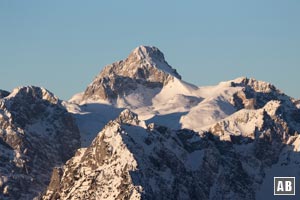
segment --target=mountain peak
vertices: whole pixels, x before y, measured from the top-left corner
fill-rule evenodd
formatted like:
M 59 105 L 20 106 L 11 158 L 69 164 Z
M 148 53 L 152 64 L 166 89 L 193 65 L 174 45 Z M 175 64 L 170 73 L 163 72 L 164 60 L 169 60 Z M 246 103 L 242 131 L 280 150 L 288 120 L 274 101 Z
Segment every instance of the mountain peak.
M 164 55 L 157 47 L 151 46 L 143 46 L 141 45 L 136 48 L 131 52 L 126 60 L 127 62 L 132 63 L 143 63 L 147 65 L 151 66 L 159 70 L 164 73 L 168 74 L 175 77 L 181 80 L 181 76 L 177 73 L 177 71 L 170 66 L 166 61 Z M 135 64 L 136 69 L 137 68 L 145 68 L 145 66 L 140 66 Z
M 135 56 L 139 59 L 145 59 L 149 58 L 156 59 L 163 61 L 165 61 L 164 55 L 157 47 L 151 46 L 145 46 L 141 45 L 136 48 L 130 53 L 129 57 L 134 56 Z
M 32 86 L 23 86 L 21 87 L 15 88 L 8 97 L 9 98 L 11 97 L 23 99 L 41 99 L 49 101 L 50 103 L 54 103 L 55 105 L 58 101 L 58 98 L 52 93 L 46 89 L 42 87 Z
M 111 102 L 128 95 L 131 94 L 139 88 L 143 87 L 145 89 L 160 89 L 170 81 L 174 79 L 174 78 L 181 79 L 181 76 L 166 62 L 163 54 L 157 47 L 147 46 L 139 46 L 132 51 L 126 59 L 114 63 L 106 66 L 87 88 L 82 96 L 82 100 L 90 100 L 95 101 L 103 100 Z
M 125 109 L 125 110 L 121 112 L 117 120 L 119 123 L 133 125 L 138 125 L 139 123 L 138 116 L 137 114 L 133 112 L 128 109 Z
M 237 78 L 232 81 L 231 80 L 231 85 L 235 87 L 236 86 L 241 86 L 243 87 L 248 86 L 252 88 L 257 92 L 269 93 L 270 92 L 275 91 L 280 92 L 275 86 L 267 82 L 254 79 L 255 78 L 240 77 L 238 78 Z

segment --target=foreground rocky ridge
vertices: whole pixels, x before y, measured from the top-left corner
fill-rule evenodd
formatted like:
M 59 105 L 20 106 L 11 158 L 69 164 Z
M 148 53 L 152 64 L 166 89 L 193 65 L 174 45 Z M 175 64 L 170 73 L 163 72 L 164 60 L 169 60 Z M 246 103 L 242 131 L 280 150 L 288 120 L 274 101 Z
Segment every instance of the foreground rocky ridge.
M 256 110 L 257 120 L 262 119 L 262 124 L 255 125 L 255 130 L 252 135 L 229 135 L 229 140 L 221 140 L 219 132 L 227 129 L 220 126 L 217 131 L 214 126 L 208 131 L 201 134 L 186 129 L 180 130 L 171 130 L 166 127 L 147 124 L 143 121 L 138 120 L 138 116 L 128 110 L 124 110 L 116 120 L 109 122 L 94 140 L 89 147 L 78 150 L 75 156 L 67 162 L 63 168 L 56 169 L 46 194 L 43 198 L 48 200 L 59 199 L 256 199 L 256 194 L 264 180 L 267 171 L 274 164 L 278 162 L 281 155 L 281 165 L 287 165 L 298 160 L 293 160 L 294 155 L 300 139 L 298 132 L 291 132 L 284 120 L 278 121 L 278 115 L 269 111 Z M 281 154 L 286 151 L 290 152 L 288 156 Z M 250 117 L 248 122 L 252 123 Z

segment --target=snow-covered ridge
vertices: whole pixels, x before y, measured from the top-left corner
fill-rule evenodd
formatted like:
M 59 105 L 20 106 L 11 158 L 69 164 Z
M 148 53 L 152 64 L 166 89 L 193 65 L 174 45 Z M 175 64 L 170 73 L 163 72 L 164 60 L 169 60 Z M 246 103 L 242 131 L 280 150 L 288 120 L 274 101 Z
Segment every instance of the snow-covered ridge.
M 15 98 L 34 98 L 39 99 L 46 100 L 50 102 L 55 104 L 58 103 L 58 97 L 57 97 L 52 93 L 46 89 L 42 87 L 32 86 L 21 86 L 23 87 L 18 87 L 14 89 L 13 90 L 6 98 L 6 99 Z
M 253 78 L 241 77 L 232 81 L 232 86 L 249 86 L 257 92 L 269 93 L 273 91 L 277 91 L 280 92 L 275 86 L 267 82 L 263 81 L 259 81 Z

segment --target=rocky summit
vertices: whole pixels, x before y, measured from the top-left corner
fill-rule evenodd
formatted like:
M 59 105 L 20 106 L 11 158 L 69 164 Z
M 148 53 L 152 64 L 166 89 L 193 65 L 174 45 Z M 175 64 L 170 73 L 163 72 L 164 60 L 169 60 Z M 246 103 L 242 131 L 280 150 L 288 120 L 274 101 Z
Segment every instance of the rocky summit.
M 46 89 L 32 86 L 17 88 L 11 92 L 0 90 L 0 199 L 78 200 L 87 199 L 95 200 L 116 199 L 155 199 L 160 200 L 187 199 L 237 200 L 274 199 L 273 177 L 300 177 L 300 116 L 299 101 L 287 95 L 272 84 L 252 78 L 242 77 L 222 82 L 214 86 L 196 86 L 183 80 L 176 70 L 167 63 L 163 54 L 158 48 L 149 46 L 139 46 L 130 53 L 128 57 L 103 68 L 85 91 L 77 94 L 69 101 L 62 101 Z M 295 196 L 289 196 L 288 199 L 297 199 L 297 191 Z
M 159 49 L 155 47 L 144 46 L 140 46 L 133 50 L 128 57 L 124 60 L 119 61 L 105 67 L 95 79 L 87 88 L 84 93 L 81 100 L 107 100 L 110 102 L 114 102 L 115 100 L 131 93 L 135 90 L 141 87 L 144 88 L 160 88 L 164 85 L 171 79 L 175 77 L 180 79 L 181 77 L 165 60 L 163 53 Z

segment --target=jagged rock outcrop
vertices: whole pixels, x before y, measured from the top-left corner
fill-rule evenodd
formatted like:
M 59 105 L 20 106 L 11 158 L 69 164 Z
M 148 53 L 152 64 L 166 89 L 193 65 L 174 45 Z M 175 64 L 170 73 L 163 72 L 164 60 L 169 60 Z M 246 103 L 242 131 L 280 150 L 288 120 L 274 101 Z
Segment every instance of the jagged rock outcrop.
M 233 97 L 234 104 L 237 108 L 238 109 L 246 108 L 247 109 L 258 109 L 263 107 L 267 103 L 272 100 L 274 100 L 291 101 L 289 97 L 279 90 L 273 85 L 269 83 L 263 81 L 259 81 L 252 78 L 241 77 L 232 82 L 231 81 L 231 86 L 234 87 L 242 87 L 243 89 L 234 94 Z
M 0 171 L 0 199 L 32 199 L 40 195 L 48 185 L 53 167 L 57 165 L 61 165 L 67 160 L 74 155 L 75 151 L 80 147 L 80 137 L 78 129 L 72 117 L 61 104 L 60 100 L 47 90 L 39 87 L 30 86 L 17 88 L 10 94 L 4 98 L 0 99 Z

